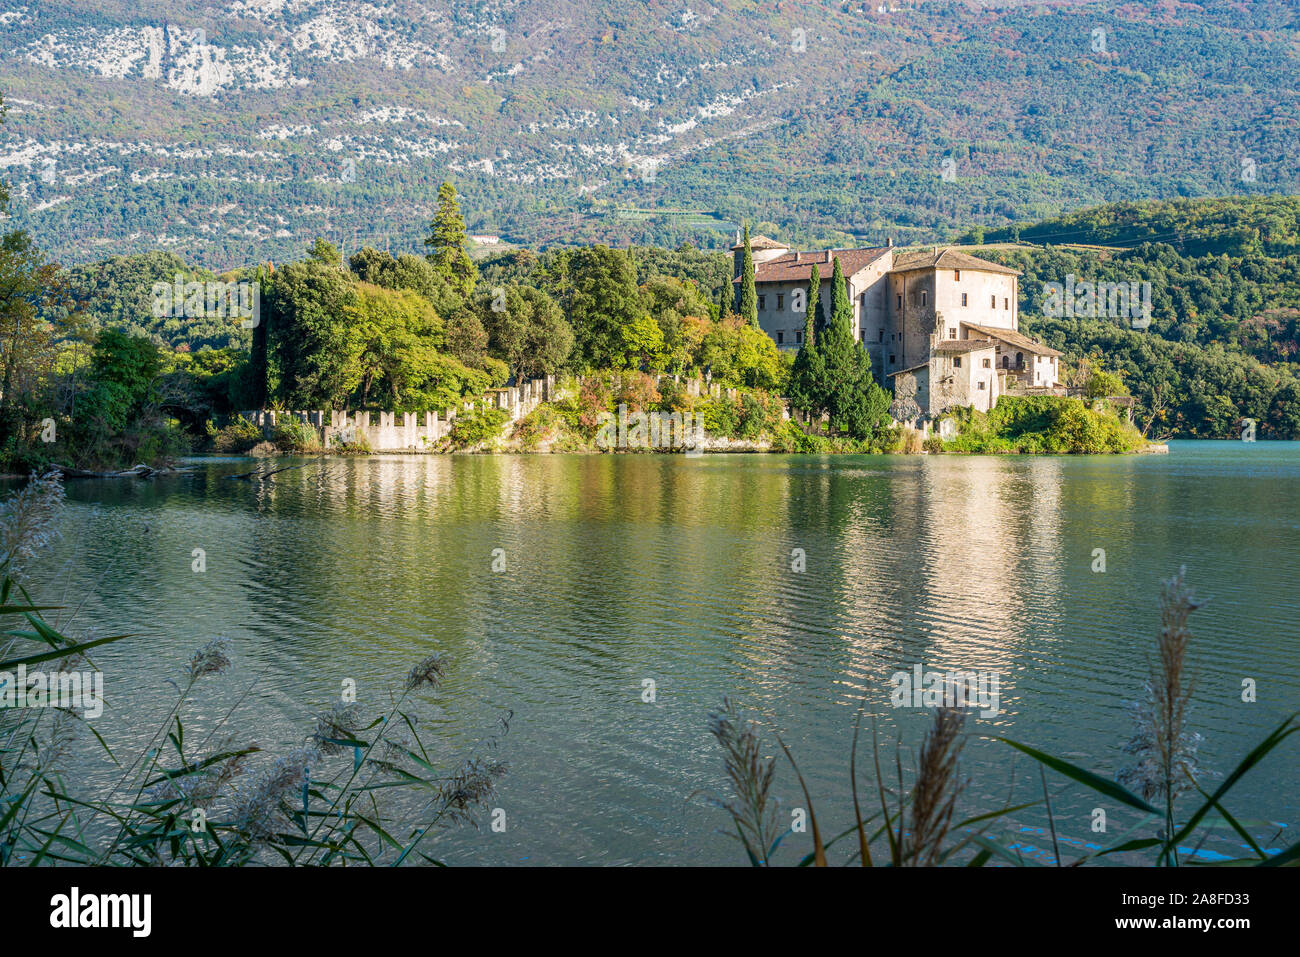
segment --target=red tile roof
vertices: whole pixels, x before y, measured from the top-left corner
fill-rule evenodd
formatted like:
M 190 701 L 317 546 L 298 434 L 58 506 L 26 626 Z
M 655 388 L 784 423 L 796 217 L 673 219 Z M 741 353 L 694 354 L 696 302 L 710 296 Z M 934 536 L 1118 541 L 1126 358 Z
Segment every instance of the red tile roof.
M 990 339 L 951 339 L 939 341 L 934 348 L 934 352 L 955 353 L 961 354 L 993 348 L 995 343 Z
M 899 272 L 930 268 L 951 269 L 963 269 L 1014 275 L 1020 275 L 1019 271 L 1002 265 L 997 264 L 948 248 L 935 251 L 933 249 L 896 254 L 893 271 Z
M 1024 351 L 1028 351 L 1040 356 L 1059 357 L 1062 353 L 1038 342 L 1014 330 L 977 325 L 972 323 L 962 322 L 968 329 L 973 330 L 984 336 L 1000 340 Z
M 774 259 L 755 264 L 755 283 L 772 282 L 807 282 L 810 278 L 813 264 L 817 265 L 821 279 L 824 283 L 833 273 L 833 263 L 826 262 L 826 250 L 806 252 L 792 252 Z M 833 250 L 832 255 L 839 262 L 846 278 L 851 277 L 891 251 L 891 247 L 875 247 L 859 249 Z

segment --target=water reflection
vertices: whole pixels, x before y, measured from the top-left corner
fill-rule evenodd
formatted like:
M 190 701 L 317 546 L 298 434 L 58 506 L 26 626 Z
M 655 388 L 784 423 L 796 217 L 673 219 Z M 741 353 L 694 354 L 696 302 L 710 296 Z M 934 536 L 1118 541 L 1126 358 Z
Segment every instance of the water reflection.
M 865 699 L 885 743 L 917 741 L 928 715 L 889 708 L 889 675 L 919 663 L 930 669 L 994 670 L 1001 678 L 1002 715 L 975 723 L 976 735 L 1012 734 L 1112 774 L 1130 729 L 1124 703 L 1138 694 L 1155 625 L 1158 580 L 1186 562 L 1193 582 L 1216 598 L 1197 618 L 1197 717 L 1207 765 L 1225 769 L 1300 699 L 1294 580 L 1300 553 L 1300 456 L 1293 449 L 1193 445 L 1161 458 L 810 458 L 767 456 L 655 456 L 385 457 L 309 460 L 261 485 L 226 478 L 249 467 L 232 461 L 154 483 L 88 482 L 70 486 L 72 532 L 47 562 L 55 593 L 86 597 L 81 623 L 145 634 L 103 656 L 111 708 L 98 727 L 115 743 L 147 740 L 168 703 L 166 682 L 196 646 L 219 633 L 236 639 L 238 676 L 203 691 L 195 721 L 215 720 L 232 706 L 267 748 L 295 745 L 346 678 L 357 681 L 363 702 L 378 702 L 414 661 L 438 648 L 454 662 L 434 720 L 450 750 L 475 743 L 503 708 L 517 713 L 502 753 L 513 764 L 500 798 L 514 823 L 506 833 L 450 833 L 440 838 L 440 853 L 454 862 L 734 862 L 714 812 L 684 799 L 696 789 L 721 785 L 720 763 L 705 730 L 705 713 L 728 693 L 783 731 L 829 820 L 847 819 L 847 748 L 855 708 Z M 1037 772 L 978 736 L 968 748 L 972 804 L 980 809 L 1038 793 Z M 1267 769 L 1234 812 L 1295 822 L 1299 779 L 1294 761 Z M 1061 829 L 1084 840 L 1091 801 L 1069 791 L 1056 801 Z M 1238 700 L 1242 675 L 1264 675 L 1267 694 L 1249 709 Z M 88 786 L 104 773 L 88 749 L 81 767 Z M 802 803 L 784 768 L 779 786 L 790 804 Z M 206 549 L 207 572 L 189 570 L 193 548 Z M 1107 572 L 1091 571 L 1092 549 L 1106 548 Z M 806 554 L 806 570 L 792 570 L 792 549 Z M 505 571 L 492 571 L 493 550 L 504 549 Z M 646 679 L 656 682 L 655 702 L 641 700 Z

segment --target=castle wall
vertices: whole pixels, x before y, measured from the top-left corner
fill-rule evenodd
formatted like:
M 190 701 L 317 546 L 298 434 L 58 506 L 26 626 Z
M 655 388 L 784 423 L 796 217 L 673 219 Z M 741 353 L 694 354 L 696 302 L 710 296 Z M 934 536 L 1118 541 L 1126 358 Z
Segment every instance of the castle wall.
M 901 273 L 889 273 L 888 278 L 889 286 L 888 303 L 893 315 L 893 322 L 884 344 L 885 372 L 889 373 L 927 361 L 930 353 L 930 338 L 934 330 L 936 319 L 935 296 L 935 274 L 933 270 L 920 269 Z
M 1014 330 L 1018 328 L 1018 318 L 1016 294 L 1016 276 L 962 269 L 960 281 L 955 279 L 953 270 L 938 270 L 936 274 L 936 286 L 933 297 L 937 309 L 949 329 L 958 329 L 957 338 L 963 337 L 958 324 L 964 322 L 980 325 Z M 966 295 L 966 305 L 962 303 L 962 295 Z
M 512 423 L 531 413 L 542 402 L 552 400 L 556 394 L 556 377 L 549 376 L 543 379 L 531 380 L 514 387 L 492 390 L 484 397 L 442 412 L 406 413 L 339 410 L 297 411 L 255 410 L 240 413 L 260 428 L 268 440 L 273 438 L 278 425 L 290 419 L 300 421 L 314 428 L 323 447 L 330 448 L 337 440 L 349 443 L 362 441 L 374 452 L 428 451 L 450 433 L 458 413 L 484 407 L 497 407 L 506 411 Z
M 761 330 L 774 340 L 781 349 L 797 350 L 802 343 L 802 335 L 805 319 L 805 311 L 796 312 L 793 307 L 795 291 L 802 289 L 806 306 L 808 284 L 795 282 L 765 282 L 756 285 L 759 298 L 758 323 Z M 828 287 L 823 283 L 821 290 L 825 291 Z

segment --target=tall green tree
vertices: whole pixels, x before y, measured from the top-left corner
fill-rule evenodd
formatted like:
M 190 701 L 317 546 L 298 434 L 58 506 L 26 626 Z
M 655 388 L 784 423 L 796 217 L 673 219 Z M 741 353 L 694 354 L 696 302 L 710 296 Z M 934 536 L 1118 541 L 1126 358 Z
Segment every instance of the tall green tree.
M 820 275 L 818 267 L 814 262 L 811 268 L 808 298 L 807 303 L 804 342 L 812 342 L 819 320 L 818 312 L 820 305 Z
M 315 262 L 320 264 L 338 267 L 342 265 L 342 256 L 340 250 L 322 237 L 317 237 L 308 251 L 307 261 Z
M 876 383 L 872 370 L 870 356 L 854 336 L 852 304 L 839 260 L 835 258 L 831 284 L 831 316 L 826 328 L 818 338 L 816 347 L 824 366 L 822 383 L 817 410 L 828 414 L 832 428 L 845 432 L 857 439 L 868 439 L 889 423 L 888 410 L 891 400 L 890 394 Z
M 623 328 L 635 326 L 647 313 L 632 264 L 626 255 L 604 246 L 593 246 L 575 250 L 568 262 L 569 288 L 566 305 L 575 340 L 575 358 L 579 364 L 592 369 L 613 367 L 619 363 L 624 352 Z
M 428 258 L 435 268 L 463 298 L 468 298 L 472 292 L 477 278 L 477 269 L 468 252 L 465 224 L 461 213 L 455 188 L 449 182 L 444 182 L 439 189 L 437 210 L 430 227 L 430 234 L 425 240 L 425 245 L 430 248 Z
M 269 266 L 258 265 L 252 281 L 258 286 L 258 310 L 254 317 L 250 357 L 246 370 L 246 384 L 244 392 L 252 408 L 259 409 L 266 407 L 269 391 L 268 368 L 269 346 L 267 320 L 264 306 L 271 288 L 273 274 Z
M 842 326 L 851 341 L 853 338 L 853 314 L 852 303 L 847 290 L 847 283 L 842 271 L 839 258 L 834 258 L 833 271 L 831 281 L 831 305 L 829 321 L 830 326 Z
M 342 270 L 318 260 L 291 263 L 277 270 L 263 305 L 274 384 L 273 398 L 291 408 L 306 409 L 341 408 L 362 378 L 360 359 L 363 343 L 349 317 L 356 300 L 356 289 Z
M 552 374 L 561 369 L 569 359 L 574 343 L 572 330 L 560 307 L 543 291 L 527 286 L 497 287 L 479 299 L 478 308 L 482 323 L 489 336 L 488 350 L 494 357 L 507 363 L 511 374 L 520 381 Z
M 739 315 L 753 326 L 758 326 L 756 283 L 755 285 L 755 270 L 748 225 L 744 229 Z
M 818 267 L 814 264 L 811 272 L 809 293 L 805 315 L 803 339 L 795 358 L 791 372 L 789 394 L 795 408 L 807 413 L 820 412 L 822 407 L 825 388 L 825 362 L 818 348 L 817 321 L 820 279 Z

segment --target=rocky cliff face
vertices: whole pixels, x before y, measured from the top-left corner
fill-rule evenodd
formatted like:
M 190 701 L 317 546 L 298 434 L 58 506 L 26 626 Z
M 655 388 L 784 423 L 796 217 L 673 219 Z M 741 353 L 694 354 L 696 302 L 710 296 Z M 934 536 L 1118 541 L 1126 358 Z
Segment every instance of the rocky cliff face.
M 1103 15 L 1072 0 L 1047 5 L 1009 0 L 994 7 L 936 4 L 491 0 L 481 2 L 329 0 L 91 0 L 21 5 L 0 1 L 0 87 L 11 110 L 0 132 L 0 174 L 14 185 L 13 219 L 66 260 L 165 246 L 214 266 L 295 255 L 318 234 L 344 244 L 417 245 L 438 180 L 456 179 L 473 229 L 529 244 L 566 241 L 723 243 L 738 218 L 752 219 L 816 246 L 920 237 L 960 222 L 999 223 L 1125 189 L 1142 194 L 1240 191 L 1241 157 L 1250 153 L 1260 190 L 1292 187 L 1297 172 L 1283 169 L 1296 102 L 1296 19 L 1261 3 L 1227 18 L 1209 5 Z

